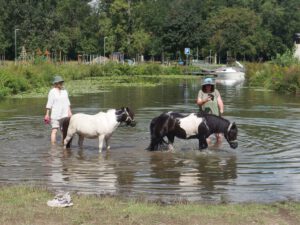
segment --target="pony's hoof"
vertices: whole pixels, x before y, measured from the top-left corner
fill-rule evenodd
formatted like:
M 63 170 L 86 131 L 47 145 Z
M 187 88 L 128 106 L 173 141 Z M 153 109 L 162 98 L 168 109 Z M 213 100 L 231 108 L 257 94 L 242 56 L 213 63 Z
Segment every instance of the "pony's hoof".
M 208 148 L 208 144 L 207 146 L 200 146 L 199 149 L 201 151 Z
M 111 148 L 112 147 L 108 146 L 107 145 L 106 150 L 110 150 Z
M 168 149 L 166 149 L 170 152 L 174 152 L 175 150 L 173 145 L 168 145 Z

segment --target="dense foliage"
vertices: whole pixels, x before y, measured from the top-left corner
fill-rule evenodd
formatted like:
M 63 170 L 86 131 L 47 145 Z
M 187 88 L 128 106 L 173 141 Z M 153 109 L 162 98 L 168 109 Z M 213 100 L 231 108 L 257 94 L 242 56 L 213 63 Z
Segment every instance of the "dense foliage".
M 28 52 L 43 53 L 47 50 L 53 54 L 61 54 L 66 56 L 70 59 L 76 59 L 77 54 L 103 54 L 104 48 L 104 38 L 107 56 L 113 52 L 123 52 L 126 58 L 132 58 L 142 54 L 147 59 L 161 60 L 166 58 L 177 59 L 180 55 L 184 58 L 183 51 L 185 47 L 189 47 L 193 57 L 203 58 L 211 53 L 217 53 L 220 60 L 225 59 L 228 53 L 239 59 L 254 60 L 268 60 L 274 58 L 277 53 L 281 54 L 288 49 L 292 49 L 294 33 L 300 32 L 300 0 L 283 1 L 279 0 L 222 0 L 218 1 L 204 0 L 96 0 L 13 0 L 9 1 L 0 0 L 0 54 L 5 55 L 7 59 L 13 59 L 15 52 L 15 40 L 17 44 L 17 50 L 19 54 L 23 45 Z

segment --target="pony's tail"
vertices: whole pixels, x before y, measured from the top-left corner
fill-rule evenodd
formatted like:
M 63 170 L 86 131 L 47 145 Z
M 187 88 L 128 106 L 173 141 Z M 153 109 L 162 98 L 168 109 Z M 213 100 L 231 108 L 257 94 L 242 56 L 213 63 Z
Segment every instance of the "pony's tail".
M 160 131 L 160 127 L 156 127 L 160 124 L 164 124 L 167 120 L 169 117 L 169 115 L 168 115 L 163 114 L 158 117 L 153 118 L 150 124 L 150 128 L 151 140 L 150 145 L 145 149 L 151 151 L 156 151 L 162 149 L 160 148 L 164 146 L 164 144 L 167 144 L 163 137 L 165 136 L 164 131 Z
M 145 149 L 151 151 L 156 151 L 161 149 L 161 147 L 162 147 L 166 144 L 168 144 L 164 139 L 163 137 L 155 138 L 157 137 L 153 137 L 152 136 L 151 141 L 150 145 Z
M 68 127 L 69 127 L 70 119 L 72 117 L 64 117 L 66 118 L 62 118 L 59 122 L 60 122 L 61 133 L 62 131 L 63 137 L 63 141 L 64 141 L 67 135 Z M 68 143 L 67 142 L 66 148 L 70 148 L 70 147 L 72 141 L 72 137 Z

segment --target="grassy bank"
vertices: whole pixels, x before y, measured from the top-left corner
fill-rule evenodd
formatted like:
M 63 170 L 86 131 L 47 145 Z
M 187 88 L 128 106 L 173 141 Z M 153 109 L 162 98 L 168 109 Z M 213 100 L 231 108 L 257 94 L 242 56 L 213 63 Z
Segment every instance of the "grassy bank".
M 143 75 L 143 76 L 156 75 L 174 75 L 183 74 L 183 67 L 172 66 L 168 67 L 153 63 L 134 66 L 125 65 L 114 63 L 110 63 L 103 65 L 90 65 L 71 63 L 59 65 L 44 63 L 40 64 L 26 65 L 20 65 L 8 64 L 0 67 L 0 97 L 15 95 L 22 93 L 33 93 L 37 95 L 46 93 L 50 86 L 54 74 L 61 74 L 67 83 L 70 81 L 86 80 L 97 83 L 93 78 L 103 78 L 102 80 L 106 82 L 106 86 L 110 80 L 109 84 L 119 83 L 123 80 L 125 84 L 140 83 L 147 85 L 149 85 L 149 80 L 139 79 L 136 77 Z M 132 77 L 127 79 L 121 79 L 120 76 L 127 77 Z M 152 80 L 151 84 L 157 82 Z M 104 78 L 111 77 L 108 79 Z
M 172 78 L 183 75 L 188 70 L 194 71 L 196 68 L 177 66 L 166 66 L 154 63 L 144 64 L 132 66 L 114 63 L 110 63 L 103 65 L 89 65 L 73 63 L 58 65 L 46 63 L 27 65 L 15 65 L 12 63 L 0 66 L 0 98 L 8 96 L 45 96 L 49 90 L 51 83 L 54 74 L 59 74 L 63 76 L 66 82 L 66 86 L 70 94 L 98 92 L 110 86 L 148 86 L 159 85 L 163 78 Z M 247 63 L 246 66 L 248 84 L 253 87 L 259 87 L 279 92 L 296 94 L 300 94 L 300 64 L 289 56 L 279 56 L 276 60 L 265 63 Z M 190 75 L 188 77 L 194 77 Z
M 151 203 L 144 201 L 127 201 L 111 197 L 81 196 L 71 194 L 74 205 L 69 208 L 51 208 L 46 205 L 47 201 L 52 199 L 54 194 L 39 188 L 19 186 L 2 186 L 0 189 L 0 224 L 12 225 L 19 224 L 37 224 L 41 225 L 62 224 L 70 225 L 85 224 L 142 224 L 146 225 L 161 224 L 170 224 L 174 225 L 185 224 L 210 224 L 219 225 L 231 224 L 235 225 L 246 224 L 300 224 L 300 204 L 288 202 L 284 203 L 262 204 L 245 204 L 215 205 L 187 203 L 180 203 L 172 205 L 164 206 L 155 203 Z
M 262 63 L 249 63 L 246 65 L 248 82 L 250 86 L 261 87 L 281 93 L 300 94 L 300 61 L 296 58 L 294 56 L 293 52 L 288 51 L 281 55 L 277 55 L 277 57 L 270 62 Z

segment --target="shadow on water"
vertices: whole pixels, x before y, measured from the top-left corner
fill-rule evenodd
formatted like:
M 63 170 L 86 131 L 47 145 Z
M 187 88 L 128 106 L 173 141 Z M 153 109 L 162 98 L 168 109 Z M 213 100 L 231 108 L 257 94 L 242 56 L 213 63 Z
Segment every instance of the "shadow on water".
M 73 142 L 72 149 L 64 150 L 61 145 L 51 146 L 49 142 L 50 127 L 43 124 L 44 109 L 46 98 L 36 99 L 10 99 L 0 102 L 0 167 L 1 171 L 0 180 L 1 184 L 13 184 L 26 183 L 47 186 L 57 191 L 69 191 L 87 194 L 105 194 L 170 202 L 177 200 L 219 202 L 225 200 L 229 202 L 244 202 L 249 201 L 268 202 L 291 199 L 300 200 L 300 156 L 299 149 L 300 101 L 296 97 L 275 95 L 275 93 L 241 87 L 218 87 L 225 103 L 226 118 L 237 123 L 239 130 L 239 147 L 235 150 L 231 149 L 225 140 L 221 146 L 213 146 L 202 152 L 197 150 L 197 140 L 183 140 L 175 139 L 175 152 L 150 152 L 143 150 L 149 145 L 149 124 L 152 118 L 166 111 L 197 112 L 195 101 L 200 85 L 198 80 L 176 80 L 157 87 L 132 87 L 114 88 L 109 92 L 80 96 L 71 98 L 74 113 L 81 112 L 92 114 L 111 108 L 116 108 L 127 105 L 135 110 L 137 127 L 119 127 L 111 139 L 111 150 L 98 153 L 97 140 L 85 140 L 82 150 L 77 145 L 77 137 Z

